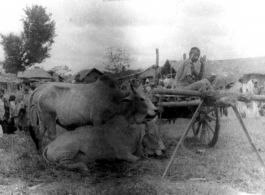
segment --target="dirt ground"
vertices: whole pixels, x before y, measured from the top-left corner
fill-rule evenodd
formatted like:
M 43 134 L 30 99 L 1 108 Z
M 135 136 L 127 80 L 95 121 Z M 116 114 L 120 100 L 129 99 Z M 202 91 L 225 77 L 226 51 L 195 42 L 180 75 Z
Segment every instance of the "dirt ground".
M 170 170 L 166 178 L 161 181 L 161 177 L 167 165 L 175 147 L 189 120 L 185 119 L 178 119 L 175 124 L 163 124 L 161 128 L 163 140 L 167 148 L 165 155 L 159 158 L 151 158 L 145 157 L 139 162 L 135 164 L 124 162 L 118 162 L 114 164 L 100 164 L 92 165 L 89 172 L 85 173 L 70 171 L 58 166 L 47 164 L 41 157 L 37 155 L 32 142 L 25 134 L 20 132 L 14 135 L 4 135 L 0 140 L 0 194 L 93 194 L 107 194 L 111 195 L 128 194 L 137 194 L 141 195 L 154 194 L 179 194 L 188 195 L 192 194 L 235 195 L 255 194 L 260 195 L 265 194 L 265 170 L 263 170 L 245 135 L 231 109 L 229 111 L 229 117 L 222 117 L 220 133 L 218 141 L 214 148 L 206 149 L 205 152 L 196 153 L 194 149 L 188 147 L 180 149 Z M 263 159 L 265 159 L 265 118 L 257 119 L 243 119 L 249 131 L 251 136 Z

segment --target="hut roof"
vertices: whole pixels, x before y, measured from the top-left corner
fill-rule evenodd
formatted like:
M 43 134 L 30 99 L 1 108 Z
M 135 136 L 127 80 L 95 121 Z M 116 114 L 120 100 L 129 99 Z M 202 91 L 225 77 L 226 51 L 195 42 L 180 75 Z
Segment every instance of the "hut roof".
M 102 75 L 103 75 L 103 73 L 97 69 L 95 68 L 91 68 L 93 69 L 86 69 L 82 70 L 75 74 L 74 78 L 76 78 L 79 74 L 80 76 L 79 80 L 81 81 L 88 75 L 92 72 L 95 71 Z
M 151 66 L 139 74 L 140 79 L 141 78 L 154 77 L 155 77 L 155 65 L 153 65 Z
M 51 75 L 48 72 L 41 68 L 33 68 L 35 69 L 30 69 L 26 70 L 23 72 L 19 72 L 17 77 L 23 79 L 27 78 L 28 79 L 53 79 Z
M 20 82 L 16 77 L 14 74 L 4 73 L 0 73 L 0 82 L 10 83 L 15 82 Z

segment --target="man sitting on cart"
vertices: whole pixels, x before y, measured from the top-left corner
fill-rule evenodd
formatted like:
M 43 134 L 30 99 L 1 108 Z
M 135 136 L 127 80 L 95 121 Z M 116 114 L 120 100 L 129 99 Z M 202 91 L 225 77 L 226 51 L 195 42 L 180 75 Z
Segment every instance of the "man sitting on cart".
M 192 47 L 190 51 L 188 59 L 182 61 L 176 75 L 175 82 L 172 88 L 182 88 L 192 90 L 196 90 L 207 89 L 211 88 L 212 89 L 210 82 L 206 79 L 207 78 L 203 79 L 202 78 L 204 72 L 204 68 L 206 60 L 206 56 L 200 58 L 200 52 L 199 48 L 195 47 Z M 201 65 L 200 70 L 199 74 L 195 69 L 195 63 L 200 59 Z

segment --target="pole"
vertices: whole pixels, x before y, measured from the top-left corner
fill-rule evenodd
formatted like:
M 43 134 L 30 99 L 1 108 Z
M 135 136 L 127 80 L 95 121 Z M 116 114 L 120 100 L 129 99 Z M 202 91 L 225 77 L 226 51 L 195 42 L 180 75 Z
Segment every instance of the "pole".
M 180 95 L 193 96 L 202 97 L 203 99 L 203 95 L 201 92 L 193 90 L 179 89 L 166 89 L 154 88 L 153 90 L 154 94 L 159 94 L 176 95 Z M 241 101 L 247 101 L 244 97 L 246 97 L 250 94 L 246 93 L 232 92 L 223 91 L 217 92 L 219 91 L 213 91 L 212 97 L 218 98 L 219 99 L 223 97 L 227 97 L 235 99 Z M 250 99 L 248 101 L 261 101 L 265 101 L 265 95 L 251 95 Z
M 238 120 L 244 131 L 245 135 L 246 135 L 249 142 L 252 148 L 256 154 L 260 162 L 263 167 L 264 168 L 265 168 L 265 164 L 261 156 L 253 142 L 245 125 L 241 117 L 239 111 L 238 113 L 238 109 L 234 106 L 232 106 L 233 109 L 236 115 Z
M 203 105 L 204 101 L 201 101 L 201 102 L 197 108 L 191 120 L 190 121 L 188 126 L 184 132 L 173 153 L 169 162 L 164 173 L 163 174 L 162 178 L 163 180 L 169 170 L 172 163 L 179 148 L 189 131 L 192 125 L 196 119 L 198 115 L 198 114 L 201 109 Z
M 155 94 L 159 94 L 174 95 L 180 95 L 195 96 L 201 97 L 202 96 L 200 92 L 192 90 L 178 89 L 166 89 L 154 88 L 153 90 Z
M 159 51 L 160 50 L 156 49 L 156 66 L 159 66 Z
M 159 66 L 159 51 L 160 50 L 156 49 L 156 60 L 155 71 L 155 75 L 154 79 L 155 87 L 158 83 L 157 78 L 157 70 Z

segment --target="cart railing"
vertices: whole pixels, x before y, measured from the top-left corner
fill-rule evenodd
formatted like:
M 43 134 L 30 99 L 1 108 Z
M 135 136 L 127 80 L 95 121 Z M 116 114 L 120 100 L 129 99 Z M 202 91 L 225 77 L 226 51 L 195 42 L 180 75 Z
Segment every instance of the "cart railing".
M 167 95 L 175 95 L 194 96 L 203 98 L 206 102 L 210 102 L 210 104 L 214 104 L 219 105 L 217 104 L 231 105 L 235 105 L 237 101 L 249 102 L 252 101 L 265 101 L 265 95 L 255 95 L 251 93 L 242 93 L 230 91 L 216 91 L 212 90 L 204 91 L 199 92 L 199 91 L 186 90 L 182 89 L 166 89 L 154 88 L 153 91 L 154 94 Z

